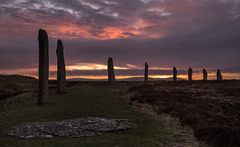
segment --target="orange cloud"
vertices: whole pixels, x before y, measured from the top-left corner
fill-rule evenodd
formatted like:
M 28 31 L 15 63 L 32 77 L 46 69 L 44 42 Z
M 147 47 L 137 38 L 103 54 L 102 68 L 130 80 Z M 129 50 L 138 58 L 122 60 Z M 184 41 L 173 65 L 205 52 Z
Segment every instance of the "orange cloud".
M 71 71 L 72 70 L 107 70 L 107 65 L 102 64 L 88 63 L 80 63 L 78 64 L 70 65 L 66 67 L 66 69 Z M 128 67 L 114 66 L 115 69 L 119 69 L 124 70 L 130 69 Z
M 71 24 L 63 23 L 65 24 L 60 24 L 54 27 L 53 29 L 51 25 L 47 29 L 51 37 L 56 38 L 74 39 L 75 38 L 95 39 L 105 40 L 110 39 L 128 38 L 133 37 L 133 36 L 142 38 L 146 37 L 151 38 L 161 38 L 167 35 L 163 32 L 153 32 L 149 33 L 144 29 L 146 29 L 155 25 L 148 22 L 141 21 L 136 23 L 132 24 L 132 26 L 128 26 L 127 28 L 113 27 L 112 26 L 106 27 L 97 31 L 93 33 L 91 28 L 88 26 Z
M 111 27 L 108 27 L 104 28 L 102 33 L 98 34 L 99 37 L 105 39 L 109 39 L 124 38 L 128 38 L 133 35 L 134 36 L 140 35 L 141 33 L 140 31 L 128 30 L 123 29 L 121 28 Z
M 69 23 L 62 23 L 64 24 L 59 24 L 53 28 L 50 27 L 49 30 L 50 30 L 49 33 L 51 37 L 56 38 L 65 38 L 69 39 L 76 38 L 93 38 L 92 34 L 89 32 L 89 28 L 86 26 L 82 26 Z
M 38 29 L 40 28 L 44 29 L 48 32 L 49 36 L 50 37 L 58 39 L 58 38 L 65 39 L 79 39 L 83 38 L 88 39 L 94 39 L 105 40 L 110 39 L 129 38 L 133 37 L 146 38 L 161 38 L 165 36 L 164 29 L 161 29 L 164 31 L 154 31 L 148 32 L 148 29 L 155 26 L 155 24 L 142 19 L 135 21 L 134 21 L 127 26 L 115 27 L 117 26 L 108 26 L 101 28 L 92 28 L 92 26 L 82 25 L 69 22 L 56 22 L 56 24 L 40 24 L 36 23 L 36 24 L 29 23 L 17 21 L 17 22 L 9 18 L 4 18 L 4 21 L 0 22 L 0 25 L 4 25 L 5 27 L 0 29 L 4 35 L 22 35 L 22 34 L 31 36 L 32 34 L 36 35 Z M 5 23 L 9 24 L 6 27 L 5 24 Z
M 90 28 L 87 26 L 71 24 L 61 24 L 56 27 L 56 30 L 50 31 L 50 35 L 55 38 L 59 38 L 59 36 L 64 37 L 69 39 L 74 38 L 78 38 L 97 39 L 103 40 L 110 39 L 124 38 L 128 38 L 133 35 L 134 36 L 140 35 L 142 33 L 139 31 L 134 30 L 130 30 L 114 27 L 106 27 L 96 33 L 91 33 L 91 28 Z
M 53 27 L 52 25 L 47 25 L 42 29 L 46 29 L 51 37 L 55 38 L 72 39 L 80 38 L 91 39 L 97 39 L 101 40 L 114 39 L 135 37 L 146 38 L 144 37 L 151 38 L 161 38 L 163 37 L 167 34 L 162 31 L 163 32 L 148 32 L 147 30 L 150 28 L 155 26 L 155 24 L 143 20 L 139 20 L 139 21 L 134 22 L 130 25 L 125 27 L 120 27 L 108 26 L 103 28 L 99 28 L 99 29 L 94 31 L 90 26 L 81 25 L 70 23 L 63 23 L 57 24 Z M 167 27 L 167 24 L 163 24 L 166 25 Z

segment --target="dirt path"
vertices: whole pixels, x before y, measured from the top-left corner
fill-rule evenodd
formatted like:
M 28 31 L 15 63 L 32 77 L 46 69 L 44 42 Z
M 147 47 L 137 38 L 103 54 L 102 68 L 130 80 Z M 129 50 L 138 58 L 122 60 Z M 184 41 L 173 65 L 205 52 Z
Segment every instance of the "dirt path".
M 178 118 L 173 117 L 167 114 L 162 114 L 160 115 L 155 112 L 151 106 L 147 104 L 143 104 L 135 102 L 131 102 L 130 98 L 131 98 L 133 94 L 126 94 L 128 95 L 124 96 L 125 101 L 127 101 L 131 104 L 135 111 L 136 111 L 150 115 L 150 116 L 159 121 L 163 122 L 164 127 L 168 130 L 169 133 L 167 137 L 169 140 L 170 138 L 168 146 L 171 147 L 212 147 L 208 145 L 196 139 L 194 135 L 193 131 L 190 127 L 182 126 Z

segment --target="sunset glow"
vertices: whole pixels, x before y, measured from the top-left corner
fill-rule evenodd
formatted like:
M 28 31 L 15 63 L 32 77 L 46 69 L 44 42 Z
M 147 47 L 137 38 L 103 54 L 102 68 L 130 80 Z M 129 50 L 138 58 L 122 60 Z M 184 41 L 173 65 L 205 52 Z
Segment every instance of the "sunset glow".
M 107 70 L 107 65 L 100 64 L 88 63 L 79 63 L 79 64 L 68 66 L 65 68 L 68 70 Z M 130 68 L 127 67 L 124 67 L 116 66 L 113 68 L 118 69 L 126 70 Z
M 102 74 L 96 75 L 85 74 L 81 75 L 82 74 L 76 75 L 67 75 L 67 79 L 77 79 L 82 80 L 80 79 L 100 80 L 107 80 L 107 68 L 105 65 L 97 64 L 86 64 L 82 64 L 77 66 L 67 66 L 67 73 L 71 71 L 81 72 L 82 71 L 92 71 L 94 72 L 101 71 Z M 0 71 L 3 74 L 9 74 L 13 75 L 17 74 L 35 77 L 36 78 L 38 78 L 38 70 L 36 69 L 20 69 L 16 70 L 12 70 Z M 168 74 L 151 74 L 151 71 L 155 71 L 151 68 L 150 73 L 149 78 L 158 79 L 156 80 L 167 79 L 171 79 L 172 77 L 171 68 L 167 69 L 168 68 L 164 68 L 160 70 L 163 71 L 170 73 Z M 234 79 L 236 80 L 240 80 L 240 73 L 238 73 L 222 72 L 223 76 L 225 80 L 230 80 Z M 116 75 L 116 79 L 119 80 L 127 79 L 132 78 L 143 78 L 144 76 L 137 73 L 134 75 Z M 52 80 L 56 80 L 56 68 L 57 67 L 51 66 L 50 71 L 53 74 L 50 74 L 50 79 Z M 199 71 L 194 73 L 193 74 L 193 80 L 202 80 L 203 76 L 201 72 Z M 118 70 L 140 70 L 126 67 L 116 67 L 116 71 L 118 74 Z M 216 80 L 216 72 L 210 72 L 209 75 L 209 80 Z M 178 74 L 178 78 L 182 79 L 187 80 L 188 78 L 187 74 Z M 144 72 L 143 69 L 139 72 Z
M 63 41 L 65 55 L 66 67 L 69 74 L 68 77 L 77 76 L 86 76 L 100 78 L 99 76 L 105 76 L 107 68 L 106 62 L 108 57 L 113 57 L 116 72 L 120 71 L 120 76 L 142 76 L 144 62 L 148 62 L 150 70 L 155 71 L 152 78 L 164 78 L 171 77 L 171 73 L 166 73 L 166 71 L 171 71 L 173 66 L 182 67 L 181 69 L 193 68 L 196 72 L 193 79 L 201 79 L 201 73 L 203 68 L 207 68 L 211 70 L 210 78 L 214 79 L 216 69 L 222 69 L 224 78 L 229 79 L 239 79 L 240 68 L 239 61 L 240 48 L 239 37 L 240 2 L 235 0 L 230 0 L 226 1 L 220 0 L 207 1 L 193 0 L 170 1 L 154 0 L 131 0 L 127 1 L 107 0 L 72 0 L 66 1 L 48 0 L 44 1 L 18 0 L 10 0 L 0 2 L 0 38 L 2 43 L 0 46 L 0 74 L 16 74 L 27 75 L 36 77 L 38 65 L 38 48 L 37 31 L 41 28 L 47 31 L 49 36 L 50 68 L 50 77 L 54 78 L 56 71 L 56 43 L 58 38 Z M 186 76 L 180 74 L 180 78 L 186 79 Z M 162 73 L 156 73 L 158 69 Z
M 60 36 L 68 39 L 75 38 L 79 36 L 84 36 L 86 38 L 91 38 L 92 36 L 90 32 L 89 34 L 89 28 L 86 26 L 82 26 L 71 24 L 66 24 L 68 23 L 64 24 L 57 25 L 56 30 L 53 31 L 51 35 L 52 36 L 55 38 L 59 38 Z

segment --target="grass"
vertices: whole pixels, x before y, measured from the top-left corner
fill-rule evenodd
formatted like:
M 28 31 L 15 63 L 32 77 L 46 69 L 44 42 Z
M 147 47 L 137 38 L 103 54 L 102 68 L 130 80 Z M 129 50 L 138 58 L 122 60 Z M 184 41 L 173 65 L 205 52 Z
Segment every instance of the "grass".
M 126 90 L 129 85 L 119 83 L 113 86 L 90 84 L 81 84 L 68 88 L 67 93 L 62 96 L 57 95 L 52 90 L 47 104 L 43 106 L 36 106 L 36 97 L 35 97 L 10 105 L 7 110 L 2 110 L 0 113 L 0 147 L 41 147 L 70 147 L 79 146 L 83 147 L 100 146 L 121 146 L 126 147 L 139 146 L 137 147 L 145 146 L 149 147 L 153 146 L 167 146 L 168 142 L 168 138 L 166 137 L 169 133 L 164 127 L 163 123 L 146 114 L 134 111 L 130 105 L 122 100 L 121 97 L 126 93 L 118 92 L 120 88 Z M 79 138 L 66 138 L 44 139 L 23 140 L 6 135 L 11 128 L 13 126 L 28 122 L 45 121 L 52 121 L 82 117 L 93 117 L 93 116 L 97 117 L 130 119 L 133 124 L 132 129 L 126 132 L 110 133 L 103 134 L 102 136 Z

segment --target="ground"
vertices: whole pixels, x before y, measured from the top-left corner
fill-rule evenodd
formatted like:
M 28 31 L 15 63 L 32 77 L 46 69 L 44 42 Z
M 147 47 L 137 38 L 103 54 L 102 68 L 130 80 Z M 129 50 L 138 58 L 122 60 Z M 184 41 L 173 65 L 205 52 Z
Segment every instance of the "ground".
M 67 91 L 63 96 L 55 95 L 54 82 L 51 82 L 50 95 L 46 105 L 40 106 L 36 105 L 36 87 L 32 86 L 27 92 L 8 98 L 1 101 L 0 118 L 0 147 L 23 146 L 45 147 L 60 146 L 123 146 L 145 146 L 149 147 L 162 146 L 199 146 L 198 142 L 193 137 L 191 129 L 186 127 L 184 128 L 173 118 L 166 116 L 156 117 L 147 113 L 149 111 L 139 111 L 139 109 L 130 105 L 128 99 L 129 97 L 126 92 L 129 88 L 141 84 L 141 82 L 119 82 L 113 85 L 103 82 L 75 82 L 68 83 Z M 106 133 L 101 136 L 80 138 L 67 138 L 45 139 L 36 139 L 24 140 L 8 136 L 7 133 L 13 126 L 28 122 L 56 121 L 81 117 L 91 117 L 89 116 L 96 117 L 113 118 L 130 119 L 133 125 L 131 130 L 117 133 Z M 18 89 L 27 85 L 36 84 L 36 81 L 32 79 L 28 82 L 21 79 L 21 83 L 16 81 L 15 89 Z M 5 79 L 5 83 L 2 82 L 2 87 L 7 84 L 9 88 L 9 83 Z
M 161 116 L 163 114 L 169 114 L 174 117 L 178 118 L 183 126 L 191 126 L 194 132 L 194 134 L 198 139 L 218 147 L 234 147 L 240 146 L 240 82 L 235 80 L 230 81 L 193 81 L 163 82 L 151 83 L 130 88 L 129 92 L 134 93 L 131 98 L 131 102 L 146 104 L 150 105 L 154 112 Z

